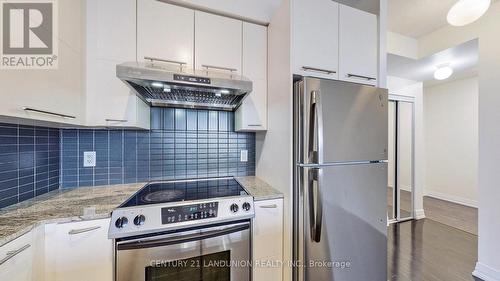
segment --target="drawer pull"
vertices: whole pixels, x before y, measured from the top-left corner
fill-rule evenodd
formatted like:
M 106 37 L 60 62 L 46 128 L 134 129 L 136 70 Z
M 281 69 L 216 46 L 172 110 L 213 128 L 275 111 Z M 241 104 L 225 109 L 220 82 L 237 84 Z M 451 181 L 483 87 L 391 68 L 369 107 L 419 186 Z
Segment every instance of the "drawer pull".
M 357 78 L 366 80 L 370 81 L 371 80 L 376 80 L 376 78 L 364 76 L 352 74 L 347 74 L 347 77 L 350 78 Z
M 305 71 L 311 71 L 322 72 L 328 74 L 334 74 L 338 72 L 334 70 L 332 70 L 323 69 L 312 67 L 304 66 L 301 68 Z
M 259 127 L 263 125 L 259 124 L 250 124 L 247 126 L 252 127 Z
M 10 251 L 7 252 L 5 257 L 1 260 L 0 261 L 0 265 L 4 264 L 6 262 L 12 258 L 30 247 L 32 246 L 29 244 L 27 244 L 22 247 L 16 250 Z
M 221 67 L 219 66 L 207 65 L 202 65 L 202 67 L 207 69 L 208 72 L 208 69 L 227 70 L 225 71 L 235 72 L 238 70 L 234 68 Z
M 23 107 L 21 108 L 25 111 L 38 113 L 55 116 L 68 119 L 75 119 L 76 117 L 74 116 L 63 114 L 51 112 L 43 110 L 33 108 L 29 107 Z
M 275 204 L 271 204 L 273 205 L 264 205 L 259 207 L 262 208 L 269 209 L 273 209 L 277 208 L 277 205 Z
M 79 234 L 92 231 L 101 228 L 101 226 L 96 226 L 92 227 L 79 229 L 74 229 L 69 231 L 68 234 L 71 235 Z
M 181 68 L 188 63 L 179 61 L 171 60 L 170 60 L 158 58 L 146 56 L 143 58 L 146 60 L 149 60 L 152 65 L 154 61 L 165 62 L 165 63 L 178 64 Z
M 106 122 L 114 122 L 125 123 L 129 121 L 125 119 L 124 119 L 105 119 Z

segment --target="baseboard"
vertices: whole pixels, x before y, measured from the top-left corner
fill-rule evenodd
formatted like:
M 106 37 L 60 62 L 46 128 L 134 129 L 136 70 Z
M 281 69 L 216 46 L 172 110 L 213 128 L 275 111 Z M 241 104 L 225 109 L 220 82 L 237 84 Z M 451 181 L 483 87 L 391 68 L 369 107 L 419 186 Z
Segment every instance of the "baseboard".
M 418 220 L 423 219 L 425 218 L 425 214 L 424 209 L 417 209 L 419 210 L 415 210 L 415 219 Z
M 456 196 L 446 194 L 438 192 L 431 191 L 427 191 L 425 195 L 423 196 L 427 196 L 446 201 L 475 208 L 478 208 L 478 204 L 477 200 L 473 200 Z
M 476 265 L 474 272 L 471 274 L 475 277 L 479 278 L 484 281 L 500 281 L 500 271 L 492 268 L 486 265 L 479 262 L 477 262 Z

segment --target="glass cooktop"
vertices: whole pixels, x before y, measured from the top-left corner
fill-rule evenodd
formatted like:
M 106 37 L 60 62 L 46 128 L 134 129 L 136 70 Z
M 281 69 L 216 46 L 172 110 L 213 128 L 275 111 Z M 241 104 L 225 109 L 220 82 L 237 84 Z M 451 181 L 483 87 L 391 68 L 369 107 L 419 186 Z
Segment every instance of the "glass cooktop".
M 208 179 L 202 179 L 178 181 L 153 182 L 146 185 L 133 196 L 121 205 L 118 207 L 127 207 L 154 204 L 194 200 L 198 200 L 234 196 L 249 195 L 238 182 L 233 178 L 210 178 Z

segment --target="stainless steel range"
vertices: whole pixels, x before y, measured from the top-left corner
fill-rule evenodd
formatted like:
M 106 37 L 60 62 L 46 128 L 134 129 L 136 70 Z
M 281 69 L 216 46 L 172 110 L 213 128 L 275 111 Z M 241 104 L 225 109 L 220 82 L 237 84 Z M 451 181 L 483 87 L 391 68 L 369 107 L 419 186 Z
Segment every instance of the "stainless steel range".
M 254 216 L 253 199 L 234 178 L 212 178 L 205 179 L 157 182 L 149 183 L 120 206 L 113 211 L 108 236 L 115 241 L 115 281 L 145 281 L 156 280 L 195 281 L 227 280 L 250 281 L 251 242 L 251 228 L 250 219 Z

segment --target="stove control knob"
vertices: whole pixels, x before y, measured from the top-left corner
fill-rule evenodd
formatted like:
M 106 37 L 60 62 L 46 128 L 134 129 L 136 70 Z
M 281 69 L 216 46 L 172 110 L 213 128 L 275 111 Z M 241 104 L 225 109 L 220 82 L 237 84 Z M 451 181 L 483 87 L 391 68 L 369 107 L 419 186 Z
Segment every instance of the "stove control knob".
M 251 209 L 251 204 L 247 202 L 245 202 L 244 204 L 243 202 L 242 208 L 243 210 L 248 211 Z
M 230 207 L 230 210 L 234 213 L 238 212 L 239 207 L 238 206 L 238 205 L 234 203 L 234 205 L 233 203 Z
M 122 217 L 118 218 L 115 222 L 115 226 L 118 228 L 122 228 L 128 224 L 128 219 L 125 217 Z
M 143 225 L 145 222 L 145 216 L 143 215 L 137 215 L 134 219 L 134 225 L 139 226 Z

